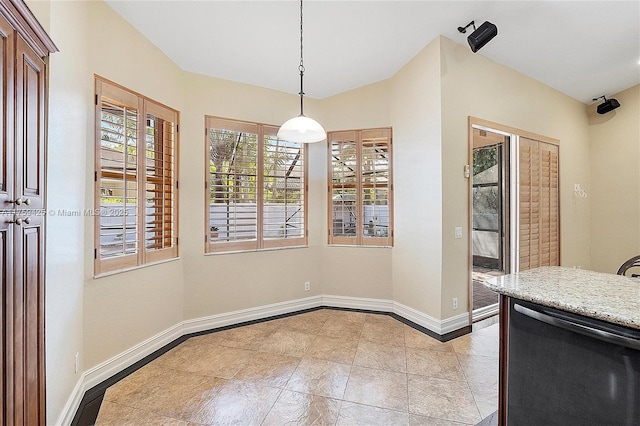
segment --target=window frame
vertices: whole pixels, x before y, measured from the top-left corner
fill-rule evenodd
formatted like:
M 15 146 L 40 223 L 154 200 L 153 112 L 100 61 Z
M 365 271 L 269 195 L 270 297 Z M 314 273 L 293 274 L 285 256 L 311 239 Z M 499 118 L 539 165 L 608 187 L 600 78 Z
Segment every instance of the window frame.
M 95 75 L 95 97 L 94 136 L 95 140 L 94 167 L 94 210 L 92 215 L 94 219 L 94 277 L 138 268 L 151 264 L 179 258 L 179 158 L 180 136 L 179 130 L 180 112 L 102 77 Z M 136 109 L 136 142 L 135 183 L 136 204 L 135 235 L 136 252 L 108 258 L 101 258 L 101 187 L 103 174 L 102 165 L 102 119 L 103 101 L 127 108 Z M 169 234 L 170 245 L 159 249 L 149 249 L 147 245 L 147 203 L 148 181 L 147 176 L 148 168 L 146 139 L 147 133 L 147 118 L 148 114 L 174 124 L 174 134 L 169 146 L 163 138 L 162 167 L 163 172 L 169 169 L 169 177 L 160 177 L 163 186 L 170 182 L 169 198 L 165 198 L 165 191 L 163 191 L 162 205 L 166 206 L 168 199 L 171 211 L 168 222 L 164 218 L 161 227 L 166 230 L 166 224 L 170 225 Z M 173 150 L 171 163 L 165 160 L 167 146 Z M 124 194 L 125 204 L 128 197 L 125 189 Z
M 394 239 L 394 205 L 393 172 L 393 155 L 392 151 L 393 141 L 391 127 L 379 128 L 327 132 L 327 190 L 327 207 L 328 245 L 341 246 L 393 247 Z M 370 237 L 364 235 L 364 224 L 363 213 L 364 208 L 363 193 L 364 184 L 363 175 L 363 147 L 370 139 L 384 139 L 387 138 L 388 152 L 388 180 L 386 186 L 388 193 L 389 223 L 387 237 Z M 334 225 L 333 221 L 334 205 L 333 201 L 334 189 L 333 143 L 346 140 L 353 141 L 356 149 L 355 207 L 356 213 L 356 230 L 354 236 L 334 235 Z
M 302 153 L 303 169 L 302 174 L 303 178 L 302 197 L 303 195 L 304 225 L 302 236 L 285 238 L 266 238 L 264 234 L 264 210 L 265 205 L 264 192 L 264 177 L 265 160 L 264 156 L 265 136 L 277 136 L 278 126 L 266 124 L 206 115 L 205 120 L 204 165 L 205 176 L 204 207 L 204 248 L 205 254 L 215 254 L 235 252 L 244 252 L 288 248 L 300 248 L 307 247 L 309 230 L 308 219 L 308 144 L 299 144 Z M 211 237 L 210 221 L 211 207 L 210 201 L 211 193 L 210 150 L 210 129 L 251 132 L 257 136 L 256 177 L 256 240 L 238 241 L 226 241 L 212 242 Z

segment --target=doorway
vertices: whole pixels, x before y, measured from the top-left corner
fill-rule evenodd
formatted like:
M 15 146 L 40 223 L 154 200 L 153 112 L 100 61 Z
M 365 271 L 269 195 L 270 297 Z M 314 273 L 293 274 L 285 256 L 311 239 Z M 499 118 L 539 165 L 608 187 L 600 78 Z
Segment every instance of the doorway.
M 503 132 L 474 125 L 472 129 L 472 142 L 470 171 L 471 187 L 471 231 L 472 283 L 470 290 L 472 321 L 476 322 L 497 314 L 498 310 L 498 295 L 484 287 L 483 281 L 492 277 L 510 273 L 510 160 L 510 144 L 512 136 Z

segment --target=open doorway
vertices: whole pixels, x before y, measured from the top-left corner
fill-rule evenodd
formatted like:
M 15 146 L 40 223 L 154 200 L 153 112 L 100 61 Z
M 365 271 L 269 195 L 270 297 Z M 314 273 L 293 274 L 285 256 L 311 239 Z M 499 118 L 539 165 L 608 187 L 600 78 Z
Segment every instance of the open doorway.
M 494 130 L 473 126 L 470 173 L 471 182 L 472 284 L 469 288 L 473 322 L 498 314 L 498 295 L 484 287 L 483 281 L 492 277 L 510 273 L 510 218 L 509 214 L 510 198 L 510 135 Z

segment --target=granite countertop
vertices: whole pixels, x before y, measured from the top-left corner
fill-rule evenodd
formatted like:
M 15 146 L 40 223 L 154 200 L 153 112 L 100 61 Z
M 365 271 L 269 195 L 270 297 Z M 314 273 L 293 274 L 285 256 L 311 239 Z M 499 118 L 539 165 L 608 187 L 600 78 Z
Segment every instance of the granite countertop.
M 640 279 L 579 269 L 563 267 L 543 267 L 489 279 L 484 285 L 495 292 L 519 299 L 633 328 L 640 329 Z

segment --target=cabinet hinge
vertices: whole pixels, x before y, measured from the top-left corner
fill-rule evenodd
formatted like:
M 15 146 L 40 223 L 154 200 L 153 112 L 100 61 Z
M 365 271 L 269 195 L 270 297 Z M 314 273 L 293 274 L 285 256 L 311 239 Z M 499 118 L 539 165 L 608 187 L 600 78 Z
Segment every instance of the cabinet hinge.
M 204 242 L 207 243 L 208 241 L 208 237 L 205 233 L 204 238 Z
M 177 246 L 179 242 L 179 238 L 177 237 L 176 237 L 176 244 Z
M 97 259 L 97 250 L 98 249 L 94 248 L 94 259 Z
M 176 180 L 176 189 L 179 189 L 179 182 L 180 181 Z
M 98 180 L 98 175 L 97 171 L 94 171 L 94 181 L 97 182 Z
M 179 131 L 179 124 L 176 124 L 176 133 L 180 132 Z
M 98 105 L 98 94 L 95 94 L 95 105 Z
M 204 132 L 205 136 L 207 136 L 208 130 L 205 126 Z

